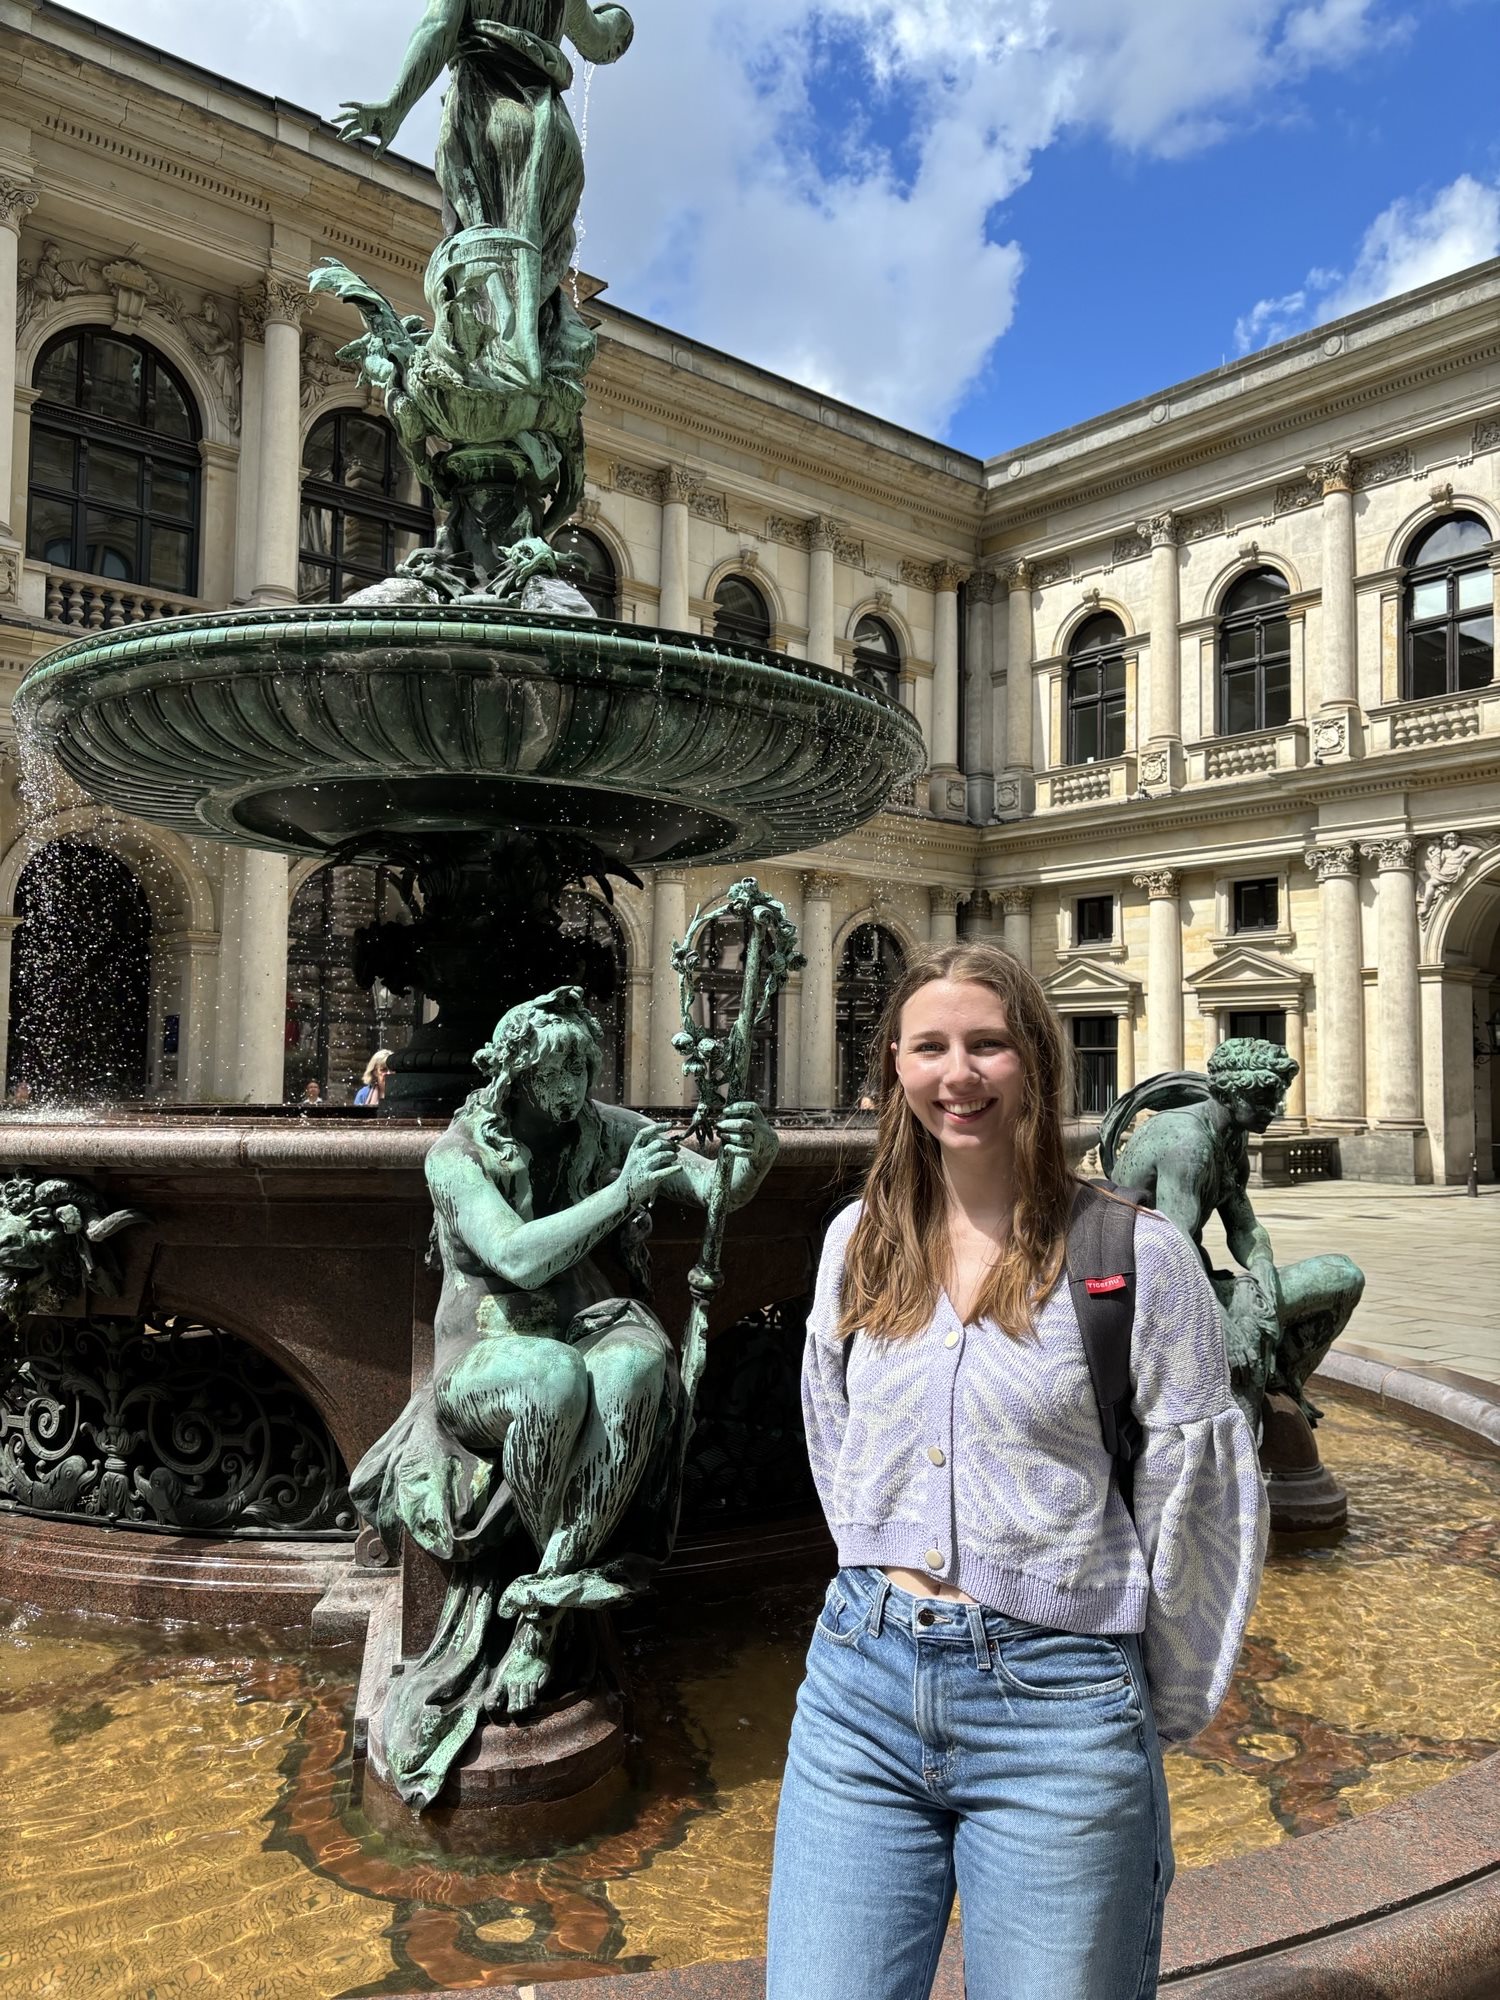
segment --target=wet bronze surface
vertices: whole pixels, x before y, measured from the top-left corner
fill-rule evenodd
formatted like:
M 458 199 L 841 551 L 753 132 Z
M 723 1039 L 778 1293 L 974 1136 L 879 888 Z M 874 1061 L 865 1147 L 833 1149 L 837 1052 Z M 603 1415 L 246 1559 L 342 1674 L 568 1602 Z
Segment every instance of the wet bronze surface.
M 696 1607 L 694 1631 L 642 1628 L 624 1636 L 638 1684 L 631 1794 L 589 1843 L 545 1857 L 460 1864 L 369 1828 L 348 1797 L 353 1654 L 297 1655 L 276 1642 L 205 1636 L 93 1621 L 21 1618 L 0 1642 L 0 1729 L 11 1841 L 0 1897 L 0 2000 L 197 2000 L 306 2000 L 559 1976 L 564 1967 L 635 1970 L 759 1952 L 780 1764 L 816 1593 L 780 1588 L 737 1603 Z M 1325 1826 L 1425 1788 L 1500 1745 L 1500 1460 L 1330 1396 L 1322 1450 L 1348 1488 L 1353 1532 L 1339 1547 L 1274 1554 L 1234 1690 L 1210 1732 L 1168 1761 L 1179 1863 L 1191 1868 Z

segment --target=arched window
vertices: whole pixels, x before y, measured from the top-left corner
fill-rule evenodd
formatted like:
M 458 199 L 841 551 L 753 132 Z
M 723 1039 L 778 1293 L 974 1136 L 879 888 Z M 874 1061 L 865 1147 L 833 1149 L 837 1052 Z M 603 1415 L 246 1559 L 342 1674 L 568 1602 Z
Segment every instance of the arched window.
M 1083 622 L 1070 644 L 1067 689 L 1067 763 L 1080 764 L 1122 756 L 1125 749 L 1126 676 L 1123 649 L 1125 634 L 1121 620 L 1111 613 L 1101 613 Z
M 568 525 L 555 536 L 553 544 L 559 559 L 561 575 L 587 598 L 598 617 L 616 620 L 620 614 L 617 570 L 609 551 L 599 538 L 580 528 Z
M 325 415 L 312 427 L 303 450 L 299 595 L 302 602 L 338 602 L 369 584 L 386 580 L 409 554 L 432 541 L 435 531 L 431 509 L 397 447 L 394 431 L 386 420 L 345 408 Z
M 35 370 L 28 508 L 28 553 L 32 558 L 72 570 L 189 596 L 198 590 L 199 461 L 197 412 L 181 377 L 154 349 L 135 337 L 87 327 L 59 334 L 43 348 Z
M 134 872 L 115 855 L 84 840 L 62 838 L 40 848 L 23 867 L 16 889 L 17 926 L 12 967 L 8 1054 L 8 1086 L 26 1082 L 36 1098 L 54 1103 L 140 1097 L 146 1087 L 152 927 L 148 901 Z
M 1494 583 L 1489 561 L 1493 545 L 1486 523 L 1471 514 L 1452 514 L 1423 530 L 1407 550 L 1404 599 L 1405 651 L 1404 696 L 1408 699 L 1422 699 L 1490 685 L 1494 677 Z
M 760 591 L 744 577 L 732 574 L 722 578 L 714 593 L 715 620 L 713 638 L 768 647 L 771 641 L 771 621 L 768 606 Z
M 905 954 L 898 940 L 886 928 L 870 923 L 859 925 L 848 939 L 840 959 L 836 990 L 837 1103 L 850 1108 L 878 1082 L 879 1062 L 872 1040 L 891 991 L 906 969 Z
M 743 933 L 739 922 L 720 920 L 706 925 L 697 947 L 701 961 L 697 1015 L 706 1033 L 727 1036 L 738 1014 L 743 984 Z M 748 1095 L 766 1107 L 776 1103 L 777 1055 L 777 1010 L 773 1007 L 753 1031 Z
M 564 936 L 589 941 L 596 949 L 597 960 L 613 970 L 608 988 L 585 986 L 585 1001 L 600 1025 L 604 1054 L 596 1094 L 607 1102 L 624 1103 L 625 1071 L 627 959 L 626 940 L 618 919 L 603 902 L 581 890 L 567 890 L 559 898 L 558 911 Z
M 1228 592 L 1221 607 L 1219 657 L 1219 733 L 1226 735 L 1283 727 L 1291 718 L 1291 646 L 1287 580 L 1273 569 L 1260 568 L 1240 578 Z
M 885 693 L 893 700 L 899 700 L 900 647 L 892 629 L 882 620 L 872 615 L 860 619 L 854 634 L 854 674 L 856 679 Z

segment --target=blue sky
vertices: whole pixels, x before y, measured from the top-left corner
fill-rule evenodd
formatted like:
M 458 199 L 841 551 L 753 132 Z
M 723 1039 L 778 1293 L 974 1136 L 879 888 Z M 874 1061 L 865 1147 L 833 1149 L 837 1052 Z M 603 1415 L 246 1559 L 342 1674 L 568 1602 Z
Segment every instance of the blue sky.
M 1500 0 L 756 0 L 636 0 L 637 41 L 622 63 L 591 78 L 582 260 L 618 304 L 980 455 L 994 454 L 1215 366 L 1253 347 L 1500 252 L 1500 126 L 1493 114 L 1493 80 L 1500 64 Z M 329 114 L 341 98 L 385 93 L 420 0 L 264 0 L 238 11 L 187 0 L 79 0 L 79 10 L 234 78 Z M 435 96 L 411 116 L 397 150 L 428 158 L 437 114 Z

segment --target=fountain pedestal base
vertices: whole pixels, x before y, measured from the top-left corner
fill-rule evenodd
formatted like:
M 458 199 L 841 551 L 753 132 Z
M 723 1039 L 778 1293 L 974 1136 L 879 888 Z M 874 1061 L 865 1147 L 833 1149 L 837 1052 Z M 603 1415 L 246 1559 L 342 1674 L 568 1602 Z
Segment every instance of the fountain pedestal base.
M 1305 1415 L 1292 1397 L 1275 1391 L 1265 1398 L 1260 1456 L 1267 1485 L 1272 1530 L 1279 1534 L 1340 1536 L 1347 1527 L 1347 1495 L 1329 1470 L 1322 1464 L 1314 1432 Z

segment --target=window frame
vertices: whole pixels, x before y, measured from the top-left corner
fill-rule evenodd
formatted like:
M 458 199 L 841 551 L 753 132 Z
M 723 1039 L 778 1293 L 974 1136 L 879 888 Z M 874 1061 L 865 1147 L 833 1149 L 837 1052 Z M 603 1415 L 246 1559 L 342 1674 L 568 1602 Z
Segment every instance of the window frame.
M 1122 621 L 1112 612 L 1095 612 L 1082 624 L 1069 645 L 1064 687 L 1064 750 L 1066 767 L 1085 767 L 1091 763 L 1108 763 L 1126 754 L 1128 684 L 1125 659 L 1127 638 Z M 1094 756 L 1079 756 L 1079 718 L 1092 713 L 1099 749 Z M 1092 695 L 1079 695 L 1076 683 L 1082 671 L 1099 669 L 1100 685 Z M 1108 669 L 1119 667 L 1119 686 L 1112 689 L 1108 683 Z M 1092 630 L 1101 630 L 1100 638 L 1090 641 L 1083 636 Z M 1106 636 L 1101 628 L 1107 623 L 1119 628 Z M 1112 737 L 1118 735 L 1118 747 L 1111 747 Z
M 1069 1029 L 1073 1066 L 1073 1097 L 1074 1117 L 1101 1117 L 1119 1097 L 1119 1056 L 1121 1020 L 1117 1012 L 1079 1012 L 1069 1014 Z M 1102 1029 L 1107 1022 L 1112 1032 L 1108 1040 L 1101 1035 L 1096 1043 L 1084 1042 L 1080 1032 L 1085 1026 Z
M 887 621 L 872 612 L 859 617 L 854 629 L 851 668 L 854 679 L 861 684 L 873 687 L 896 703 L 900 701 L 900 680 L 904 657 L 899 638 Z M 868 626 L 875 626 L 889 640 L 889 650 L 860 645 L 861 632 Z
M 1281 1026 L 1280 1036 L 1261 1034 L 1258 1030 L 1254 1038 L 1270 1041 L 1283 1048 L 1287 1047 L 1287 1008 L 1256 1008 L 1224 1007 L 1221 1018 L 1224 1026 L 1223 1040 L 1246 1038 L 1243 1031 L 1237 1031 L 1234 1025 L 1236 1018 L 1252 1017 L 1263 1024 L 1271 1017 L 1279 1019 Z
M 1493 562 L 1497 548 L 1496 538 L 1489 536 L 1486 547 L 1432 562 L 1403 564 L 1401 594 L 1401 701 L 1411 701 L 1448 698 L 1494 684 L 1496 677 L 1496 639 L 1494 605 Z M 1459 627 L 1468 622 L 1480 622 L 1489 619 L 1490 680 L 1463 684 L 1460 679 Z M 1415 650 L 1418 637 L 1440 629 L 1444 635 L 1444 688 L 1420 694 L 1415 691 Z M 1487 607 L 1461 609 L 1457 602 L 1459 577 L 1482 572 L 1492 577 Z M 1408 551 L 1413 553 L 1449 522 L 1474 523 L 1488 535 L 1488 524 L 1470 510 L 1456 509 L 1425 524 L 1412 538 Z M 1439 581 L 1445 583 L 1446 607 L 1442 614 L 1418 620 L 1413 614 L 1416 590 Z
M 618 622 L 621 615 L 620 573 L 611 550 L 600 536 L 587 526 L 570 522 L 556 532 L 551 542 L 558 559 L 560 576 L 587 598 L 599 618 Z M 600 564 L 590 567 L 569 553 L 564 544 L 570 541 L 588 543 L 601 559 Z M 603 607 L 596 601 L 596 594 L 608 600 Z M 607 577 L 608 589 L 604 590 L 602 580 Z
M 1115 943 L 1116 912 L 1115 908 L 1116 898 L 1113 893 L 1105 892 L 1101 894 L 1092 893 L 1075 897 L 1073 901 L 1073 943 L 1077 948 L 1084 949 L 1111 945 Z M 1107 927 L 1100 935 L 1085 936 L 1082 913 L 1085 905 L 1102 907 L 1106 913 Z
M 437 530 L 430 501 L 420 506 L 394 498 L 394 488 L 405 467 L 390 420 L 361 406 L 342 406 L 320 414 L 303 439 L 298 504 L 298 600 L 303 603 L 339 603 L 348 596 L 350 582 L 356 590 L 390 577 L 396 568 L 395 543 L 398 532 L 416 533 L 421 547 L 431 545 Z M 377 494 L 343 484 L 346 427 L 351 419 L 384 429 L 386 452 L 381 491 Z M 386 557 L 383 571 L 377 575 L 367 564 L 350 565 L 343 557 L 344 522 L 349 515 L 380 525 Z M 334 431 L 333 480 L 307 474 L 306 457 L 316 435 L 332 425 Z M 333 532 L 328 551 L 310 550 L 304 542 L 305 510 L 310 506 L 325 508 L 332 514 Z M 325 573 L 331 582 L 327 597 L 303 594 L 303 571 L 310 568 Z
M 125 590 L 194 598 L 200 594 L 202 549 L 202 416 L 188 383 L 170 359 L 142 337 L 95 324 L 66 327 L 43 344 L 32 367 L 32 387 L 39 389 L 31 410 L 27 487 L 27 554 L 30 559 Z M 187 438 L 87 412 L 81 405 L 88 346 L 97 339 L 130 349 L 142 356 L 141 401 L 144 410 L 155 400 L 155 377 L 164 375 L 184 404 L 190 426 Z M 91 512 L 130 517 L 136 522 L 134 575 L 122 578 L 88 566 L 87 514 Z M 140 461 L 135 505 L 88 494 L 90 447 L 126 453 Z M 150 565 L 151 528 L 186 536 L 186 585 L 152 580 Z M 37 500 L 59 503 L 71 509 L 70 545 L 74 560 L 60 563 L 38 544 Z M 74 405 L 52 401 L 37 385 L 48 359 L 70 341 L 76 343 Z M 37 478 L 38 445 L 48 437 L 68 439 L 74 451 L 71 490 Z M 173 517 L 152 506 L 154 471 L 157 465 L 187 475 L 186 514 Z
M 904 975 L 909 960 L 904 946 L 891 927 L 869 918 L 853 927 L 840 950 L 834 981 L 835 1015 L 835 1108 L 855 1108 L 871 1078 L 873 1039 L 894 983 Z M 874 949 L 860 955 L 856 949 L 873 934 Z M 857 968 L 862 964 L 872 969 L 869 977 L 862 979 Z
M 1262 564 L 1238 577 L 1226 592 L 1219 616 L 1216 640 L 1216 736 L 1224 737 L 1260 733 L 1289 726 L 1292 719 L 1292 646 L 1289 581 L 1274 565 Z M 1274 577 L 1283 589 L 1279 603 L 1260 603 L 1236 611 L 1230 608 L 1235 597 L 1251 580 Z M 1228 722 L 1230 682 L 1248 679 L 1252 680 L 1254 722 L 1231 728 Z M 1284 664 L 1286 675 L 1286 716 L 1267 718 L 1266 669 Z M 1228 655 L 1232 635 L 1253 631 L 1254 639 L 1252 660 L 1231 662 Z M 1285 649 L 1268 650 L 1265 641 L 1266 628 L 1274 622 L 1286 625 Z
M 753 580 L 736 570 L 730 570 L 716 581 L 710 601 L 714 614 L 713 638 L 733 644 L 742 644 L 767 649 L 771 646 L 774 627 L 772 608 L 768 598 Z M 752 622 L 745 614 L 733 612 L 725 613 L 719 603 L 719 592 L 730 582 L 743 586 L 761 606 L 764 630 L 760 618 L 754 621 L 754 631 L 749 630 Z
M 1279 932 L 1282 912 L 1281 877 L 1273 876 L 1234 879 L 1230 884 L 1230 935 L 1235 936 L 1274 936 Z M 1272 919 L 1270 923 L 1251 924 L 1242 920 L 1242 891 L 1270 889 L 1272 904 Z

